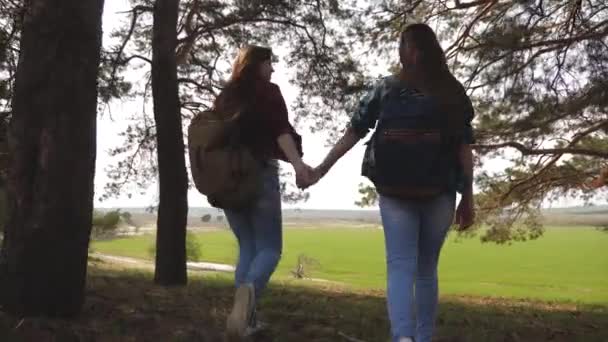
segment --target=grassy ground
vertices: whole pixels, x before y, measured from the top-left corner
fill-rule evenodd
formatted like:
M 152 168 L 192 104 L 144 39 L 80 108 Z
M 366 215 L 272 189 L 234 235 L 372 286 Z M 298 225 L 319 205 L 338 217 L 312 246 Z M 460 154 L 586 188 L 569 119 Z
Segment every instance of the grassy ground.
M 82 315 L 74 321 L 39 319 L 17 319 L 0 314 L 0 341 L 161 341 L 165 342 L 182 341 L 222 341 L 225 318 L 230 307 L 233 290 L 229 275 L 191 274 L 188 287 L 163 289 L 153 285 L 151 271 L 142 269 L 125 269 L 112 264 L 96 263 L 90 267 L 87 285 L 87 301 Z M 554 304 L 530 301 L 491 299 L 480 297 L 442 296 L 435 342 L 496 341 L 502 342 L 573 341 L 597 342 L 608 340 L 608 308 L 599 306 L 568 304 Z M 267 342 L 302 342 L 306 341 L 333 342 L 346 341 L 343 334 L 368 342 L 388 341 L 388 330 L 383 293 L 379 291 L 345 289 L 340 286 L 302 281 L 274 281 L 261 305 L 261 314 L 271 325 L 271 329 L 255 340 Z
M 544 237 L 538 240 L 504 246 L 480 243 L 478 239 L 459 239 L 450 235 L 443 252 L 440 265 L 440 287 L 443 294 L 525 298 L 548 301 L 569 301 L 592 304 L 608 304 L 608 234 L 592 228 L 577 228 L 553 227 L 548 229 Z M 276 274 L 287 277 L 295 266 L 298 255 L 303 254 L 318 260 L 321 265 L 312 270 L 312 277 L 340 282 L 359 288 L 383 289 L 385 285 L 385 271 L 383 237 L 381 229 L 289 229 L 284 232 L 284 254 Z M 233 264 L 236 256 L 236 243 L 231 233 L 226 231 L 204 232 L 196 236 L 202 244 L 202 256 L 205 261 Z M 148 249 L 154 241 L 153 235 L 93 243 L 93 247 L 96 252 L 147 259 L 151 259 Z

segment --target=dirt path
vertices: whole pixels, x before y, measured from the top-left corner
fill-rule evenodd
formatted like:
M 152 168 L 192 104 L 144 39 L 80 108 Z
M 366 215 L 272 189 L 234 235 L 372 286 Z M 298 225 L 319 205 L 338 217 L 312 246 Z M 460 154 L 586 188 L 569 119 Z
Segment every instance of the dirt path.
M 150 269 L 154 269 L 154 262 L 147 260 L 135 258 L 110 255 L 99 253 L 90 253 L 89 256 L 106 262 L 123 265 L 129 265 L 133 267 L 142 267 Z M 220 272 L 232 273 L 236 270 L 233 265 L 205 262 L 187 262 L 187 269 L 191 271 L 197 271 Z M 341 282 L 318 278 L 305 278 L 304 280 L 320 283 L 339 285 L 346 285 L 345 283 Z
M 109 262 L 124 264 L 130 264 L 136 266 L 150 267 L 154 267 L 154 263 L 148 260 L 126 257 L 109 255 L 105 254 L 97 253 L 91 253 L 89 257 L 97 258 L 104 261 Z M 227 272 L 234 272 L 235 270 L 234 266 L 225 264 L 214 263 L 204 262 L 187 262 L 187 270 L 202 271 Z

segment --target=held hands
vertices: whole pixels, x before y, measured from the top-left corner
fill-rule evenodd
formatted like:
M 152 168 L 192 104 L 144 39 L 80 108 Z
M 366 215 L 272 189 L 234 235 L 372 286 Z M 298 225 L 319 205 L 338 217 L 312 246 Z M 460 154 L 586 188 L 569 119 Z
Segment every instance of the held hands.
M 303 189 L 308 188 L 310 180 L 314 171 L 314 169 L 308 165 L 303 162 L 298 163 L 293 165 L 296 176 L 296 184 L 298 188 Z
M 323 171 L 322 164 L 315 168 L 313 168 L 303 162 L 294 165 L 294 169 L 296 173 L 296 185 L 301 189 L 305 189 L 317 183 L 327 171 Z

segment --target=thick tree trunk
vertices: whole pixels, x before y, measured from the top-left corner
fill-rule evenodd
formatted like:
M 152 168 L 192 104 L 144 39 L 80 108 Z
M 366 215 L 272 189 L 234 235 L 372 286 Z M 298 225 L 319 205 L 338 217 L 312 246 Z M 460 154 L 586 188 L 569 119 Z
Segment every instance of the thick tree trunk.
M 157 0 L 154 9 L 152 76 L 152 87 L 157 136 L 160 197 L 157 225 L 157 236 L 155 282 L 162 285 L 178 285 L 187 283 L 185 244 L 185 237 L 188 207 L 187 200 L 187 176 L 185 163 L 184 146 L 178 89 L 175 51 L 177 42 L 177 23 L 179 0 Z
M 13 115 L 9 130 L 10 166 L 8 180 L 9 216 L 0 261 L 0 291 L 3 310 L 21 315 L 71 316 L 80 312 L 83 303 L 89 238 L 92 217 L 96 147 L 97 76 L 100 57 L 103 0 L 30 0 L 25 2 L 26 10 L 13 101 Z

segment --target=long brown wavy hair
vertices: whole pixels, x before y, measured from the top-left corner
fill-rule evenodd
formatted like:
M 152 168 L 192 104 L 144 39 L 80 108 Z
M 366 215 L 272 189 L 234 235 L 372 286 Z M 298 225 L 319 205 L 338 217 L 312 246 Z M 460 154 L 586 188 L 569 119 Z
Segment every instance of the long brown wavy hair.
M 404 65 L 404 69 L 407 76 L 408 82 L 425 93 L 435 97 L 439 103 L 440 109 L 449 116 L 448 120 L 450 127 L 456 127 L 462 124 L 464 119 L 464 115 L 471 109 L 470 101 L 463 86 L 451 73 L 447 64 L 445 54 L 433 30 L 426 24 L 419 23 L 408 25 L 401 34 L 400 41 L 400 49 L 404 48 L 405 44 L 409 44 L 417 51 L 418 55 L 416 65 L 412 66 Z
M 250 102 L 254 95 L 254 88 L 259 78 L 259 66 L 264 62 L 272 59 L 273 54 L 270 48 L 253 45 L 247 45 L 239 50 L 239 52 L 233 64 L 231 76 L 225 87 L 220 93 L 216 99 L 214 105 L 215 108 L 223 111 L 229 111 L 240 108 L 245 104 Z

